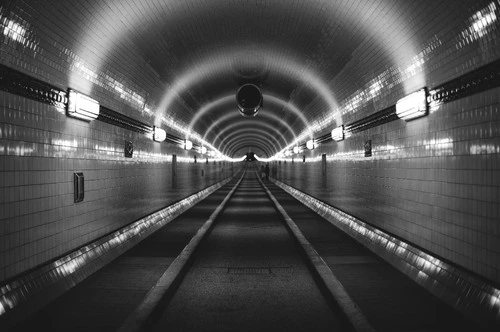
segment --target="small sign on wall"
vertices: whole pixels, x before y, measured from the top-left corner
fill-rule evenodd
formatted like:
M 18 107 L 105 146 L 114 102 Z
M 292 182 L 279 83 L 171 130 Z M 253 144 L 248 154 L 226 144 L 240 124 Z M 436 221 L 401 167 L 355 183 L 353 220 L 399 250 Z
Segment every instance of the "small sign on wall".
M 84 177 L 83 172 L 75 172 L 74 175 L 74 202 L 76 203 L 80 202 L 84 200 Z
M 366 142 L 365 140 L 364 147 L 365 153 L 365 157 L 371 157 L 372 155 L 372 144 L 371 140 L 367 140 Z
M 322 154 L 322 174 L 324 184 L 326 181 L 326 173 L 327 175 L 326 169 L 327 171 L 326 166 L 326 154 Z
M 130 141 L 125 140 L 124 151 L 124 156 L 128 158 L 132 158 L 133 154 L 133 143 Z
M 172 155 L 172 188 L 175 189 L 177 188 L 177 157 L 174 153 L 174 155 Z

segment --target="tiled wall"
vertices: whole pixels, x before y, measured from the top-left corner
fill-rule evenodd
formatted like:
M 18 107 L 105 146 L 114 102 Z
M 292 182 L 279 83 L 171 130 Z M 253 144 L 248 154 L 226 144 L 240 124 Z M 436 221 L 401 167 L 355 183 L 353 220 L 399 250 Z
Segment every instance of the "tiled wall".
M 496 284 L 500 284 L 500 210 L 498 202 L 500 195 L 500 132 L 499 87 L 432 108 L 428 116 L 408 122 L 397 120 L 353 135 L 343 141 L 324 144 L 312 151 L 305 151 L 306 163 L 302 163 L 302 154 L 277 162 L 278 179 L 317 198 L 446 260 L 480 275 Z M 395 103 L 405 95 L 404 86 L 412 86 L 412 90 L 425 86 L 430 89 L 500 58 L 498 22 L 496 20 L 483 30 L 478 27 L 477 20 L 480 15 L 471 10 L 470 17 L 461 24 L 451 24 L 445 29 L 447 17 L 440 17 L 428 22 L 429 31 L 436 31 L 435 35 L 421 41 L 422 58 L 415 67 L 415 74 L 390 84 L 382 79 L 377 99 L 366 98 L 374 78 L 371 73 L 384 72 L 383 61 L 378 61 L 376 56 L 360 49 L 358 62 L 373 66 L 363 74 L 363 67 L 353 63 L 345 72 L 358 78 L 357 90 L 344 92 L 352 104 L 356 101 L 355 109 L 343 101 L 340 111 L 344 125 L 360 119 L 360 114 L 369 114 Z M 371 139 L 373 152 L 372 157 L 364 157 L 364 143 Z M 498 13 L 498 3 L 493 1 L 486 11 Z M 335 84 L 350 80 L 342 72 L 335 80 Z M 322 171 L 322 154 L 326 155 L 326 177 Z M 417 77 L 423 77 L 425 84 L 413 86 Z M 433 25 L 443 26 L 443 30 L 431 29 Z
M 500 89 L 494 89 L 485 93 L 449 103 L 427 117 L 406 123 L 400 120 L 355 135 L 342 142 L 325 144 L 312 152 L 306 152 L 306 163 L 300 158 L 278 164 L 278 178 L 282 181 L 422 248 L 490 279 L 500 283 L 500 211 L 498 203 L 500 196 L 500 111 L 498 105 Z M 368 139 L 372 140 L 373 157 L 365 157 L 363 144 Z M 324 152 L 327 157 L 327 178 L 323 178 L 321 156 Z
M 97 121 L 89 123 L 69 118 L 54 107 L 3 92 L 0 95 L 0 155 L 2 167 L 0 173 L 0 227 L 2 238 L 0 242 L 0 281 L 4 280 L 68 252 L 132 222 L 231 175 L 231 165 L 212 160 L 207 164 L 200 154 L 194 164 L 194 154 L 168 143 L 158 143 L 143 135 Z M 85 179 L 85 200 L 74 204 L 73 172 L 83 172 Z M 134 158 L 124 158 L 124 139 L 134 143 Z M 172 188 L 172 154 L 177 154 L 177 188 Z
M 500 283 L 500 234 L 498 206 L 499 184 L 498 89 L 446 104 L 433 110 L 429 116 L 409 122 L 396 121 L 357 134 L 340 143 L 328 143 L 307 154 L 307 163 L 302 163 L 301 158 L 279 165 L 279 179 L 442 257 Z M 144 136 L 96 121 L 87 123 L 68 118 L 61 110 L 1 92 L 0 117 L 1 196 L 0 201 L 0 282 L 62 254 L 210 184 L 222 178 L 220 164 L 179 162 L 178 189 L 171 189 L 171 154 L 192 159 L 184 151 L 167 144 L 159 144 Z M 500 2 L 482 1 L 469 2 L 472 9 L 468 12 L 436 7 L 433 17 L 419 15 L 424 7 L 416 4 L 411 8 L 412 20 L 391 28 L 390 38 L 380 41 L 372 35 L 365 36 L 352 55 L 352 59 L 328 84 L 339 104 L 338 120 L 349 123 L 395 103 L 400 98 L 424 84 L 431 88 L 485 64 L 500 58 L 498 19 Z M 167 88 L 137 49 L 125 38 L 117 45 L 106 45 L 107 38 L 93 40 L 86 46 L 80 37 L 87 27 L 86 15 L 99 16 L 99 7 L 106 4 L 96 3 L 96 12 L 87 12 L 78 1 L 61 2 L 60 7 L 46 5 L 47 17 L 65 14 L 67 25 L 58 20 L 43 19 L 28 1 L 14 1 L 0 8 L 0 62 L 63 89 L 74 88 L 94 97 L 106 107 L 150 124 L 160 125 L 153 111 Z M 86 197 L 83 203 L 73 204 L 73 171 L 84 171 L 86 183 Z M 306 107 L 308 119 L 313 123 L 319 118 L 328 116 L 319 102 Z M 107 25 L 93 27 L 104 36 L 120 35 L 120 26 Z M 126 138 L 135 144 L 135 156 L 131 160 L 123 157 L 123 143 Z M 186 122 L 192 115 L 185 105 L 174 103 L 180 121 Z M 363 142 L 372 139 L 373 157 L 363 157 Z M 321 153 L 327 154 L 326 180 L 322 179 Z M 477 24 L 478 18 L 490 15 L 486 23 Z M 476 9 L 491 8 L 478 16 Z M 380 43 L 387 43 L 382 52 Z M 111 46 L 116 52 L 107 52 Z
M 207 165 L 205 156 L 197 155 L 197 163 L 193 163 L 195 152 L 188 152 L 172 144 L 154 142 L 150 137 L 97 121 L 88 123 L 67 117 L 64 110 L 0 91 L 0 282 L 69 252 L 83 245 L 221 180 L 231 175 L 231 165 L 212 160 Z M 91 96 L 110 109 L 151 125 L 167 126 L 152 111 L 158 104 L 165 87 L 137 50 L 128 48 L 121 53 L 120 59 L 108 58 L 105 45 L 92 50 L 92 55 L 77 54 L 82 46 L 78 38 L 86 27 L 75 24 L 69 26 L 60 20 L 49 19 L 62 13 L 52 6 L 44 7 L 48 19 L 43 19 L 27 0 L 0 6 L 0 63 L 62 89 L 73 88 Z M 86 11 L 76 2 L 62 4 L 67 22 L 85 22 Z M 83 172 L 85 179 L 85 200 L 74 204 L 73 172 Z M 134 158 L 124 158 L 124 140 L 132 141 L 134 145 Z M 177 154 L 177 186 L 172 186 L 172 154 Z M 99 68 L 86 61 L 91 58 L 107 65 Z M 169 132 L 181 136 L 174 128 L 169 127 Z M 112 33 L 103 29 L 102 34 Z M 234 165 L 235 174 L 239 166 Z

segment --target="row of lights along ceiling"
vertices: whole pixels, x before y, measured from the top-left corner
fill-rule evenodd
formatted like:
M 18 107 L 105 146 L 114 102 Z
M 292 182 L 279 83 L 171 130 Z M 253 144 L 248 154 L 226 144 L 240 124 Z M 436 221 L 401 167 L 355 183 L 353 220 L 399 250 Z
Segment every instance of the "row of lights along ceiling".
M 87 121 L 91 121 L 95 119 L 99 116 L 99 102 L 93 99 L 76 91 L 69 89 L 67 115 Z M 427 102 L 427 90 L 424 88 L 399 100 L 396 104 L 396 113 L 398 117 L 407 121 L 426 115 L 428 111 Z M 344 129 L 344 125 L 340 125 L 331 131 L 331 138 L 336 141 L 341 141 L 345 139 Z M 153 141 L 162 142 L 166 139 L 166 130 L 155 126 L 153 130 Z M 295 146 L 292 151 L 289 150 L 281 154 L 286 156 L 301 152 L 299 146 Z M 316 145 L 315 141 L 312 139 L 306 142 L 306 148 L 310 150 L 314 149 Z M 185 139 L 183 148 L 190 151 L 193 147 L 193 143 Z M 207 153 L 207 148 L 202 146 L 200 151 L 203 155 Z M 274 156 L 268 159 L 271 160 L 276 158 Z M 211 150 L 208 154 L 214 154 Z

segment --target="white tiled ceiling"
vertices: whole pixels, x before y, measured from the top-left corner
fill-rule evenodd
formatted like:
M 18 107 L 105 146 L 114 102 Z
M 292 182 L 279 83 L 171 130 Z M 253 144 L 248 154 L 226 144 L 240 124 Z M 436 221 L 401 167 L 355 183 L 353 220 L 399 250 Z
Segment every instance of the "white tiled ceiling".
M 165 116 L 172 118 L 215 145 L 222 140 L 224 145 L 219 148 L 231 155 L 244 148 L 237 141 L 250 141 L 254 147 L 273 153 L 286 146 L 307 129 L 307 124 L 329 117 L 334 119 L 332 123 L 360 118 L 376 110 L 372 105 L 366 109 L 361 107 L 352 114 L 339 109 L 354 93 L 389 68 L 408 64 L 432 36 L 469 16 L 479 4 L 455 0 L 438 1 L 354 0 L 202 0 L 80 1 L 24 1 L 25 10 L 31 12 L 33 23 L 41 32 L 38 36 L 43 44 L 47 31 L 52 44 L 61 43 L 80 61 L 100 75 L 106 73 L 130 91 L 153 105 L 154 115 L 148 115 L 128 109 L 121 110 L 127 115 L 147 121 L 156 121 Z M 246 82 L 258 83 L 264 95 L 264 106 L 256 119 L 247 119 L 237 115 L 235 95 L 239 87 Z M 252 128 L 267 132 L 276 139 L 252 139 L 259 131 L 252 132 Z M 84 85 L 70 78 L 69 82 L 84 90 Z

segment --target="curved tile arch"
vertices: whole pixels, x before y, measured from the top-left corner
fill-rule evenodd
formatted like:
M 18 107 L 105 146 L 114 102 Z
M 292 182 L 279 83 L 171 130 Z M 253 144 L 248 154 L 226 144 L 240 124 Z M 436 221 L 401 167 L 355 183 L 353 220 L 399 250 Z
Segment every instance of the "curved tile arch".
M 189 139 L 190 133 L 194 125 L 198 122 L 201 117 L 215 109 L 229 103 L 233 103 L 236 104 L 236 99 L 234 95 L 235 94 L 231 94 L 217 99 L 205 104 L 195 113 L 187 127 L 186 139 Z M 202 137 L 205 139 L 205 136 Z
M 248 140 L 246 141 L 238 143 L 240 144 L 235 145 L 232 152 L 234 154 L 238 150 L 240 150 L 249 147 L 257 147 L 264 151 L 267 156 L 271 156 L 272 155 L 272 151 L 271 151 L 264 146 L 263 143 L 252 140 Z
M 234 136 L 241 135 L 245 135 L 254 133 L 258 133 L 260 135 L 267 137 L 275 142 L 276 143 L 272 145 L 278 149 L 275 151 L 280 151 L 283 147 L 276 138 L 272 134 L 265 130 L 261 129 L 251 128 L 246 128 L 248 129 L 243 129 L 234 131 L 234 132 L 227 136 L 222 140 L 219 146 L 219 150 L 224 154 L 226 149 L 223 147 L 227 146 L 222 143 L 227 140 L 228 140 L 227 144 L 230 144 L 234 139 L 238 138 Z M 286 146 L 286 141 L 285 144 Z
M 227 147 L 226 151 L 228 151 L 235 146 L 236 146 L 242 143 L 250 143 L 255 144 L 258 142 L 261 146 L 265 147 L 267 152 L 269 152 L 271 156 L 275 151 L 274 147 L 269 144 L 269 141 L 261 136 L 254 134 L 250 134 L 239 140 L 235 141 L 234 141 L 228 146 Z
M 231 48 L 221 49 L 217 52 L 206 56 L 196 64 L 191 67 L 189 71 L 182 74 L 175 80 L 167 90 L 157 108 L 157 117 L 167 110 L 176 98 L 184 91 L 216 74 L 230 73 L 230 65 L 221 59 L 228 58 L 237 58 L 241 53 L 241 48 L 237 47 Z M 279 49 L 263 48 L 258 51 L 262 57 L 268 59 L 266 63 L 270 70 L 302 83 L 305 86 L 309 86 L 322 98 L 329 109 L 332 110 L 337 109 L 338 104 L 334 97 L 333 93 L 317 73 L 305 68 L 302 62 L 291 57 L 290 52 L 285 52 Z M 283 59 L 286 55 L 286 61 L 276 59 Z M 284 54 L 281 58 L 277 55 Z M 218 53 L 225 55 L 222 57 Z
M 143 27 L 144 31 L 158 23 L 158 5 L 155 0 L 145 0 L 141 2 L 142 8 L 141 15 L 138 14 L 133 2 L 124 3 L 119 0 L 111 0 L 106 7 L 100 9 L 99 16 L 93 16 L 86 26 L 96 26 L 100 28 L 93 30 L 89 29 L 85 30 L 76 38 L 81 41 L 75 53 L 84 68 L 95 68 L 95 73 L 99 73 L 107 60 L 111 58 L 109 53 L 116 49 L 127 37 L 128 30 L 135 30 L 139 26 Z M 388 54 L 396 68 L 404 68 L 408 65 L 408 61 L 418 54 L 414 42 L 406 37 L 410 35 L 415 35 L 415 31 L 407 30 L 409 35 L 396 34 L 388 34 L 385 27 L 389 25 L 396 27 L 393 31 L 401 30 L 397 28 L 407 28 L 407 13 L 399 10 L 398 6 L 381 5 L 377 6 L 370 6 L 370 10 L 366 10 L 365 6 L 354 6 L 347 2 L 331 2 L 317 6 L 307 6 L 311 8 L 321 8 L 321 10 L 328 10 L 335 14 L 342 12 L 346 19 L 340 20 L 338 24 L 342 27 L 348 22 L 354 20 L 359 23 L 362 34 L 372 37 Z M 164 107 L 157 109 L 162 113 L 174 97 L 186 87 L 191 85 L 198 75 L 194 74 L 201 68 L 195 68 L 195 70 L 184 74 L 178 79 L 171 83 L 171 93 L 167 92 L 164 96 L 162 103 Z M 338 112 L 334 98 L 327 84 L 318 80 L 319 76 L 307 72 L 303 80 L 301 76 L 300 81 L 314 83 L 314 87 L 326 101 L 332 113 Z M 175 17 L 176 12 L 185 8 L 185 2 L 169 2 L 168 6 L 160 7 L 162 20 Z M 76 84 L 81 91 L 90 93 L 93 83 L 89 80 L 82 80 L 80 74 L 73 70 L 70 75 L 70 85 Z M 198 6 L 190 6 L 191 13 L 196 14 L 206 9 L 206 5 L 202 4 Z M 303 62 L 292 62 L 288 63 L 294 73 L 298 74 L 296 68 L 303 68 Z M 337 25 L 330 25 L 325 23 L 326 33 L 330 33 L 334 36 Z M 413 87 L 415 80 L 425 82 L 422 73 L 411 82 Z M 116 8 L 120 8 L 120 15 L 116 15 Z M 215 61 L 206 56 L 206 62 Z M 156 114 L 156 122 L 162 115 Z M 153 18 L 145 21 L 145 17 Z M 99 33 L 106 30 L 106 34 Z
M 223 143 L 227 137 L 234 136 L 235 133 L 231 133 L 227 135 L 221 135 L 228 131 L 233 130 L 237 132 L 239 127 L 246 127 L 255 131 L 258 127 L 267 129 L 267 131 L 263 129 L 259 129 L 260 132 L 265 133 L 272 136 L 269 132 L 276 133 L 278 137 L 280 137 L 286 147 L 287 141 L 283 134 L 276 129 L 276 128 L 269 124 L 262 122 L 252 122 L 254 123 L 246 122 L 235 122 L 218 133 L 216 137 L 214 138 L 213 143 L 214 147 L 217 139 L 223 136 L 218 143 L 217 148 L 219 151 L 223 147 Z M 281 145 L 276 138 L 277 145 L 281 147 Z M 240 129 L 243 130 L 244 128 Z
M 242 142 L 234 147 L 232 152 L 230 152 L 234 154 L 233 155 L 238 151 L 245 148 L 250 147 L 248 148 L 255 147 L 256 147 L 260 149 L 265 152 L 267 158 L 268 157 L 272 155 L 272 153 L 264 147 L 261 143 L 249 140 L 249 141 Z
M 234 104 L 234 109 L 236 109 L 235 95 L 231 94 L 220 98 L 202 106 L 192 119 L 188 126 L 188 133 L 190 132 L 197 121 L 203 116 L 211 112 L 218 107 L 220 107 L 228 103 Z M 289 102 L 287 102 L 275 96 L 267 94 L 263 94 L 263 97 L 266 102 L 270 101 L 271 103 L 276 104 L 287 109 L 297 116 L 303 123 L 306 129 L 309 125 L 309 122 L 305 116 L 296 106 Z M 297 136 L 290 125 L 284 122 L 277 116 L 270 112 L 263 112 L 261 111 L 258 116 L 261 117 L 269 117 L 281 123 L 293 134 L 294 140 Z M 231 117 L 239 117 L 241 120 L 241 115 L 236 111 L 224 115 L 220 120 L 213 121 L 203 136 L 203 140 L 205 140 L 208 133 L 212 130 L 214 126 L 218 125 L 222 119 L 227 119 Z M 263 110 L 267 110 L 266 106 Z M 185 138 L 189 140 L 189 137 Z
M 228 131 L 233 130 L 236 128 L 244 126 L 250 126 L 254 127 L 258 126 L 266 128 L 273 132 L 277 132 L 285 144 L 286 146 L 287 141 L 283 133 L 278 130 L 278 128 L 274 127 L 266 122 L 260 121 L 253 119 L 245 119 L 241 118 L 241 121 L 234 122 L 227 126 L 216 134 L 212 140 L 212 145 L 215 146 L 217 141 L 222 135 Z M 221 145 L 220 141 L 216 148 L 219 149 Z
M 231 119 L 235 118 L 243 120 L 248 120 L 242 118 L 241 114 L 234 112 L 229 112 L 212 123 L 207 129 L 203 137 L 203 140 L 207 140 L 207 135 L 213 132 L 214 127 L 219 126 L 226 122 L 230 121 Z M 279 117 L 270 112 L 264 111 L 258 114 L 259 118 L 268 118 L 278 122 L 282 121 Z M 292 134 L 293 140 L 297 137 L 291 126 L 286 123 L 281 124 Z
M 257 155 L 262 156 L 267 156 L 267 154 L 264 150 L 259 147 L 255 145 L 246 145 L 242 147 L 237 149 L 234 151 L 234 155 L 238 156 L 241 155 L 245 155 L 249 150 Z
M 266 94 L 266 100 L 270 100 L 272 102 L 276 103 L 285 107 L 289 110 L 294 114 L 304 123 L 305 127 L 304 131 L 309 131 L 309 134 L 311 140 L 313 136 L 313 134 L 309 122 L 305 116 L 298 108 L 298 107 L 293 104 L 289 102 L 285 102 L 281 99 L 277 97 L 272 95 Z
M 274 151 L 274 153 L 279 150 L 277 146 L 268 138 L 271 136 L 267 135 L 265 138 L 261 133 L 250 132 L 244 134 L 240 137 L 236 137 L 229 142 L 224 146 L 224 151 L 226 151 L 232 146 L 238 142 L 240 141 L 244 141 L 248 139 L 257 139 L 262 142 L 268 147 L 270 151 Z
M 236 146 L 243 143 L 250 143 L 255 144 L 256 142 L 260 142 L 263 146 L 267 147 L 268 151 L 269 151 L 269 155 L 272 155 L 276 153 L 276 150 L 272 148 L 269 144 L 269 141 L 262 137 L 258 135 L 247 135 L 246 137 L 241 139 L 242 140 L 236 140 L 232 142 L 233 143 L 227 145 L 226 149 L 227 153 L 231 153 L 231 150 Z
M 271 130 L 278 133 L 282 136 L 282 134 L 276 131 L 272 126 L 267 125 L 261 127 L 260 131 L 260 135 L 262 135 L 262 131 L 266 132 L 266 130 L 267 129 L 266 135 L 267 137 L 271 137 L 273 135 L 268 131 Z M 232 125 L 230 129 L 238 131 L 238 128 L 243 129 L 250 129 L 243 123 L 236 123 Z M 277 149 L 275 152 L 280 151 L 281 143 L 280 145 L 278 140 L 274 137 L 274 141 L 275 139 L 277 143 L 273 143 L 273 148 Z M 227 146 L 227 142 L 223 144 L 219 143 L 216 148 L 217 150 L 224 149 L 225 151 L 225 146 Z M 255 130 L 251 130 L 253 131 L 249 131 L 244 135 L 248 135 L 252 133 L 252 132 L 255 133 Z M 271 143 L 270 139 L 266 140 L 270 143 Z M 255 126 L 251 128 L 253 129 L 257 128 Z M 267 128 L 263 130 L 262 127 Z M 235 138 L 231 139 L 234 140 Z M 235 136 L 234 134 L 233 137 Z

